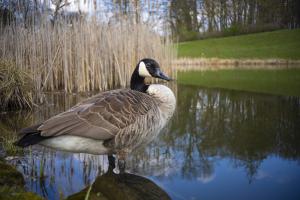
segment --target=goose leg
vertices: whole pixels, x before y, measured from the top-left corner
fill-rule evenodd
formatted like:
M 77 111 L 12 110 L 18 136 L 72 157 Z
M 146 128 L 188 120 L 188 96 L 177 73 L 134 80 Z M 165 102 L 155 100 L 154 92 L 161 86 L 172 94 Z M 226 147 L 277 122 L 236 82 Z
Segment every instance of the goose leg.
M 109 170 L 113 170 L 115 167 L 115 157 L 112 155 L 108 155 L 109 166 Z

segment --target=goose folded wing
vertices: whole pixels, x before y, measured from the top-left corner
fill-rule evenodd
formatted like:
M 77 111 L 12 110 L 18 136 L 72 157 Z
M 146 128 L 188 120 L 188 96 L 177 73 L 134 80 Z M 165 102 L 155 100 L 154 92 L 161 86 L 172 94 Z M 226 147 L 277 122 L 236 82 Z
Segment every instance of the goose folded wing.
M 136 121 L 140 117 L 148 113 L 154 106 L 155 102 L 146 94 L 130 90 L 117 90 L 113 92 L 105 92 L 91 98 L 73 107 L 69 110 L 53 117 L 44 122 L 38 129 L 41 133 L 42 136 L 53 136 L 66 135 L 66 134 L 102 140 L 110 139 L 114 137 L 120 130 L 125 128 Z

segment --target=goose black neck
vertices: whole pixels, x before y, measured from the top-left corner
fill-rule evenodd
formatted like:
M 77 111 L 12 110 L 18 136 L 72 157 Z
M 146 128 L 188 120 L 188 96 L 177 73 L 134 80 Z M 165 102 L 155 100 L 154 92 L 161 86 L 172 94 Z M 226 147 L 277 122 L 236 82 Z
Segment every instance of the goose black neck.
M 140 76 L 137 69 L 139 68 L 136 68 L 133 73 L 131 77 L 130 88 L 133 90 L 139 91 L 145 93 L 146 93 L 147 90 L 149 86 L 144 83 L 145 78 Z

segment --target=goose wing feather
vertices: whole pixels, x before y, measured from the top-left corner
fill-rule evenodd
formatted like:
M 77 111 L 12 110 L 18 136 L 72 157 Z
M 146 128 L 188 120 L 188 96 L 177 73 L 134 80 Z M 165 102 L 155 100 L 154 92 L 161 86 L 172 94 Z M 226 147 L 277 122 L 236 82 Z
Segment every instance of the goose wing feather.
M 105 92 L 90 98 L 80 103 L 68 110 L 45 121 L 38 129 L 41 133 L 42 136 L 56 136 L 68 134 L 102 140 L 113 138 L 120 130 L 124 129 L 135 122 L 140 117 L 147 114 L 152 109 L 157 109 L 157 102 L 146 94 L 131 90 L 123 89 L 121 90 L 116 90 Z

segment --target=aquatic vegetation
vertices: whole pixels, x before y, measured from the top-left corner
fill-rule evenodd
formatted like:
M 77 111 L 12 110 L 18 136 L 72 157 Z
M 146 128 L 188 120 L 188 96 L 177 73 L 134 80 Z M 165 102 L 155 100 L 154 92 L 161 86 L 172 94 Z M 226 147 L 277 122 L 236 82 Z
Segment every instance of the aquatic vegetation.
M 11 62 L 5 61 L 0 59 L 0 110 L 10 110 L 19 109 L 32 108 L 33 104 L 32 89 L 33 89 L 32 85 L 31 78 L 23 69 L 17 67 Z
M 6 156 L 13 156 L 22 154 L 23 152 L 22 148 L 16 146 L 14 143 L 18 138 L 16 135 L 17 134 L 8 134 L 10 135 L 2 136 L 1 135 L 0 140 L 1 144 Z
M 14 143 L 18 138 L 16 133 L 7 129 L 6 127 L 1 124 L 0 125 L 0 132 L 1 130 L 0 139 L 0 147 L 4 152 L 5 156 L 14 156 L 23 154 L 23 149 L 14 145 Z

